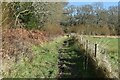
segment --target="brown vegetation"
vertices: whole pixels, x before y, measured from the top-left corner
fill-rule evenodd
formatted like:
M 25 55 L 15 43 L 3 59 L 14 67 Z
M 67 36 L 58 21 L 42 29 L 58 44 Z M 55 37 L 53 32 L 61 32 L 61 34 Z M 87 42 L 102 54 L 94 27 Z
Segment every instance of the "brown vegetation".
M 2 36 L 3 40 L 2 38 L 3 48 L 2 46 L 3 52 L 3 56 L 2 54 L 3 58 L 4 58 L 8 56 L 9 58 L 16 55 L 17 54 L 19 54 L 23 52 L 26 53 L 30 53 L 29 50 L 30 52 L 29 48 L 31 44 L 39 45 L 40 44 L 44 42 L 48 41 L 48 34 L 47 36 L 46 32 L 35 30 L 31 30 L 29 31 L 25 29 L 18 28 L 16 29 L 4 29 L 2 34 L 3 38 Z
M 50 37 L 56 37 L 60 35 L 63 35 L 64 33 L 61 27 L 57 24 L 47 24 L 50 25 L 44 28 L 44 29 L 47 33 L 49 36 Z
M 89 26 L 80 25 L 78 26 L 73 26 L 69 27 L 69 28 L 68 32 L 72 32 L 86 35 L 94 35 L 103 36 L 101 35 L 108 36 L 116 36 L 114 35 L 118 32 L 111 30 L 113 29 L 109 29 L 107 26 L 101 27 L 91 26 L 87 25 Z
M 29 62 L 32 62 L 34 57 L 35 57 L 35 55 L 33 51 L 32 50 L 32 45 L 41 45 L 41 44 L 49 41 L 55 37 L 61 35 L 61 32 L 58 31 L 59 29 L 56 30 L 56 28 L 52 29 L 49 29 L 48 32 L 40 30 L 29 30 L 22 28 L 9 28 L 11 29 L 7 28 L 4 28 L 2 31 L 2 52 L 1 57 L 2 55 L 2 61 L 3 71 L 8 75 L 10 75 L 5 72 L 9 72 L 10 74 L 11 70 L 12 69 L 10 69 L 12 65 L 11 64 L 17 63 L 23 58 L 21 57 L 27 58 Z

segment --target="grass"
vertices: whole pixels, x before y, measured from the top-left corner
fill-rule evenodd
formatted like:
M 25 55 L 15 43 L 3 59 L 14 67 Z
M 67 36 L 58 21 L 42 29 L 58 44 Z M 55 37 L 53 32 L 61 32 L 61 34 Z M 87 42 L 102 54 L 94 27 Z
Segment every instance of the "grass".
M 116 38 L 91 38 L 92 41 L 95 42 L 99 43 L 100 42 L 102 46 L 104 44 L 109 51 L 112 51 L 117 52 L 118 50 L 118 40 L 120 40 L 120 39 Z
M 58 50 L 60 46 L 61 46 L 63 42 L 67 37 L 59 37 L 55 39 L 54 40 L 43 44 L 39 46 L 37 46 L 33 45 L 31 48 L 34 54 L 33 59 L 30 63 L 29 59 L 26 57 L 22 57 L 20 56 L 21 58 L 18 63 L 14 63 L 10 65 L 12 66 L 11 68 L 11 72 L 8 74 L 4 74 L 4 77 L 11 78 L 55 78 L 57 76 L 58 72 Z M 112 38 L 91 38 L 90 36 L 89 40 L 94 43 L 96 42 L 99 43 L 99 41 L 101 45 L 104 45 L 108 51 L 109 56 L 112 62 L 115 66 L 118 61 L 118 39 Z M 70 47 L 72 51 L 73 50 L 76 49 L 78 50 L 79 48 L 76 47 L 76 45 Z M 69 57 L 68 55 L 67 57 Z
M 39 46 L 32 45 L 34 46 L 32 47 L 31 48 L 34 53 L 34 56 L 32 61 L 30 63 L 27 57 L 21 57 L 21 60 L 20 58 L 19 63 L 16 63 L 12 64 L 11 73 L 8 74 L 10 75 L 4 75 L 4 77 L 15 78 L 55 78 L 57 76 L 58 72 L 57 59 L 58 61 L 58 49 L 61 44 L 66 38 L 67 37 L 61 37 L 57 38 L 54 40 L 50 42 L 48 42 Z
M 100 45 L 101 46 L 107 50 L 107 53 L 109 57 L 111 62 L 113 65 L 117 65 L 118 67 L 117 63 L 118 65 L 118 48 L 119 50 L 118 45 L 118 41 L 120 41 L 120 38 L 110 38 L 104 37 L 100 38 L 96 37 L 97 38 L 93 37 L 95 38 L 91 37 L 93 38 L 89 37 L 89 40 L 94 43 L 99 43 Z
M 73 40 L 76 38 L 73 38 L 71 42 L 71 39 L 64 41 L 67 42 L 67 43 L 62 46 L 61 50 L 60 50 L 62 54 L 61 53 L 61 58 L 64 59 L 65 57 L 65 60 L 63 60 L 59 61 L 64 63 L 62 64 L 66 67 L 64 68 L 60 68 L 62 71 L 62 73 L 68 73 L 72 74 L 70 75 L 63 74 L 62 77 L 63 75 L 63 79 L 64 77 L 67 78 L 67 77 L 69 78 L 73 77 L 71 78 L 76 78 L 76 77 L 78 78 L 83 77 L 90 78 L 94 78 L 98 76 L 102 76 L 100 75 L 100 71 L 96 76 L 96 72 L 97 72 L 95 67 L 92 65 L 91 61 L 88 60 L 88 62 L 84 54 L 84 50 L 79 47 L 81 46 L 77 43 L 80 43 L 76 40 Z M 87 65 L 85 70 L 85 64 Z

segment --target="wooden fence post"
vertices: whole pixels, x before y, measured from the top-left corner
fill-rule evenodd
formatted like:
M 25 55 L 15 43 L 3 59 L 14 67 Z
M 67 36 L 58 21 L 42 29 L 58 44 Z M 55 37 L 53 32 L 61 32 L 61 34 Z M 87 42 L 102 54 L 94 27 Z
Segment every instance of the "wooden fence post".
M 88 64 L 88 40 L 86 40 L 86 59 L 85 63 L 86 61 L 85 66 L 86 71 L 87 70 Z
M 97 44 L 95 44 L 95 56 L 96 58 L 97 50 Z

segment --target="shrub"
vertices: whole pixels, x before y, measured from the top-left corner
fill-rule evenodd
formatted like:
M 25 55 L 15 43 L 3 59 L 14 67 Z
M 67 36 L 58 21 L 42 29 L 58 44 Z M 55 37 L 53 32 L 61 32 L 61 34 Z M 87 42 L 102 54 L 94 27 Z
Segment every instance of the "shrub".
M 63 35 L 63 31 L 61 27 L 59 25 L 55 24 L 48 24 L 47 26 L 43 28 L 49 35 L 50 36 L 54 36 Z

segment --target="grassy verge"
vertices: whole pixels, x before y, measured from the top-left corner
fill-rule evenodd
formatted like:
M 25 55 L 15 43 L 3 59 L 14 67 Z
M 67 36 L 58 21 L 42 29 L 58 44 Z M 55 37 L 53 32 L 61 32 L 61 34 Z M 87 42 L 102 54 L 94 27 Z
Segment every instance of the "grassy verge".
M 47 43 L 43 44 L 39 46 L 37 46 L 33 45 L 31 48 L 34 54 L 32 61 L 28 61 L 30 60 L 26 57 L 21 57 L 21 58 L 18 63 L 16 63 L 12 64 L 11 70 L 13 71 L 7 75 L 4 75 L 4 77 L 17 78 L 55 78 L 57 76 L 58 72 L 57 59 L 58 61 L 57 57 L 58 59 L 58 49 L 61 44 L 66 38 L 67 37 L 60 37 L 58 38 L 57 38 L 54 40 Z
M 62 47 L 59 51 L 60 51 L 61 55 L 59 58 L 60 74 L 61 72 L 60 77 L 63 78 L 81 78 L 85 77 L 88 78 L 93 78 L 97 77 L 97 75 L 100 76 L 99 73 L 96 75 L 96 71 L 97 72 L 95 68 L 93 67 L 95 66 L 90 65 L 92 64 L 89 60 L 87 61 L 88 58 L 84 55 L 84 50 L 81 49 L 79 44 L 77 40 L 75 38 L 71 38 L 69 39 L 64 41 L 64 45 Z M 90 64 L 88 64 L 89 62 Z
M 92 38 L 94 37 L 89 37 L 89 39 L 91 42 L 100 44 L 100 47 L 101 45 L 104 49 L 105 47 L 105 51 L 106 50 L 112 64 L 115 66 L 115 65 L 118 66 L 117 63 L 118 65 L 118 48 L 119 50 L 118 45 L 118 41 L 120 41 L 120 38 L 109 38 L 105 37 L 101 38 L 96 37 Z

